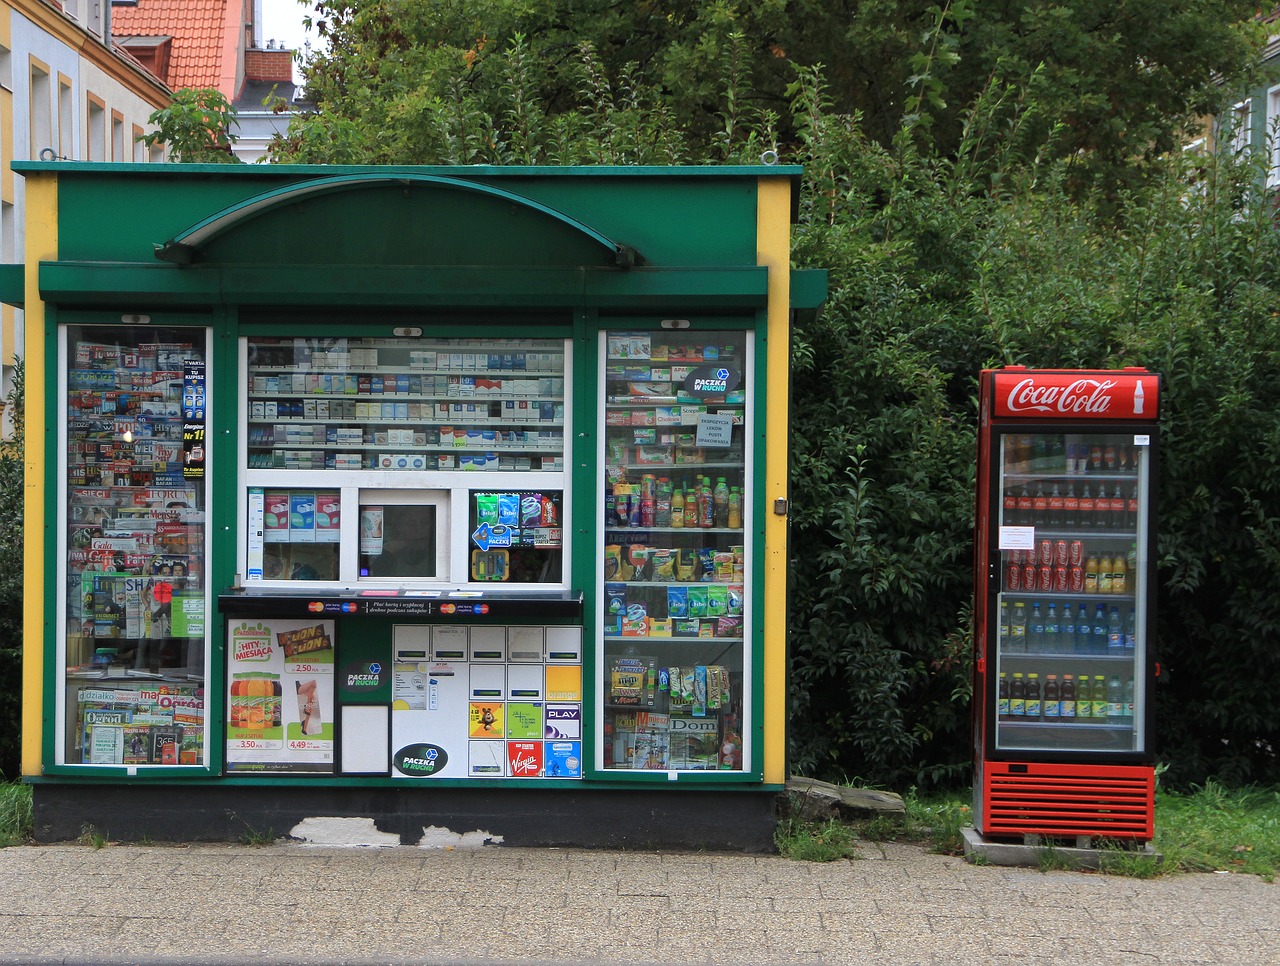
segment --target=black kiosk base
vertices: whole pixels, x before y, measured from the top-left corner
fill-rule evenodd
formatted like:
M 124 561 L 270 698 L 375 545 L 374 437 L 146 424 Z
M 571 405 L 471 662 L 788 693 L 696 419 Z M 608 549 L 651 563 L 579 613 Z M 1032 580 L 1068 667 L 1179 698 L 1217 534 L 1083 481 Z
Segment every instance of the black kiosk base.
M 259 841 L 266 837 L 289 839 L 297 825 L 312 817 L 371 818 L 378 831 L 398 835 L 401 845 L 420 845 L 429 827 L 461 834 L 483 832 L 491 842 L 508 846 L 646 849 L 686 849 L 753 852 L 773 852 L 777 792 L 765 791 L 607 789 L 397 788 L 310 786 L 155 786 L 40 783 L 33 790 L 35 839 L 46 842 L 74 840 L 90 827 L 98 834 L 117 841 Z

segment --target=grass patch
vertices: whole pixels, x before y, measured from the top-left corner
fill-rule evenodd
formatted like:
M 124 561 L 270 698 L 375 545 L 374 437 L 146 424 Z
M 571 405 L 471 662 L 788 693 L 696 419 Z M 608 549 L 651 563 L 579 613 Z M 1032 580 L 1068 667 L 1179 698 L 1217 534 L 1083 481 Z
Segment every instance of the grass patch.
M 30 840 L 33 830 L 32 792 L 30 786 L 16 782 L 0 784 L 0 848 L 21 844 Z
M 855 858 L 857 835 L 853 827 L 836 819 L 832 819 L 822 823 L 805 822 L 789 817 L 780 821 L 775 832 L 775 842 L 782 856 L 801 861 L 829 862 L 847 858 Z
M 1161 791 L 1157 793 L 1155 849 L 1165 855 L 1164 865 L 1171 871 L 1234 871 L 1257 875 L 1268 881 L 1274 881 L 1280 862 L 1280 789 L 1251 787 L 1228 789 L 1211 781 L 1185 794 Z

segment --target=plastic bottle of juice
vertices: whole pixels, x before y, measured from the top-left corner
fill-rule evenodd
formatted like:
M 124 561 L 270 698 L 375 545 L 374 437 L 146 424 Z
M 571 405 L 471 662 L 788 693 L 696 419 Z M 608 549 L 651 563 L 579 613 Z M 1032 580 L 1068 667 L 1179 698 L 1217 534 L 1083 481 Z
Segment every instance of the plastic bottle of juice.
M 1056 674 L 1048 674 L 1042 700 L 1042 710 L 1044 719 L 1056 721 L 1060 719 L 1060 702 L 1061 698 L 1060 689 Z
M 1009 710 L 1010 702 L 1009 685 L 1006 672 L 1000 672 L 998 682 L 997 714 L 999 720 L 1007 720 L 1010 716 Z
M 1009 708 L 1010 717 L 1015 720 L 1020 720 L 1026 716 L 1026 683 L 1022 672 L 1015 672 L 1009 693 L 1010 697 Z
M 1060 709 L 1059 718 L 1064 722 L 1072 722 L 1076 720 L 1077 711 L 1076 686 L 1072 675 L 1066 674 L 1061 685 L 1060 696 Z
M 732 529 L 739 529 L 743 526 L 742 519 L 742 496 L 737 485 L 730 487 L 728 499 L 728 521 L 727 526 Z
M 683 486 L 675 490 L 672 496 L 671 505 L 671 526 L 678 528 L 683 528 L 685 521 L 685 498 Z
M 1107 683 L 1104 675 L 1095 675 L 1093 679 L 1092 694 L 1092 717 L 1095 722 L 1106 722 L 1108 717 Z
M 729 497 L 729 492 L 725 477 L 721 476 L 717 480 L 713 492 L 713 517 L 715 526 L 719 528 L 727 528 L 729 515 L 728 505 Z
M 684 528 L 690 529 L 699 527 L 698 501 L 697 495 L 700 483 L 686 492 L 684 504 L 685 508 L 684 513 Z
M 1077 678 L 1076 692 L 1077 696 L 1077 704 L 1076 719 L 1080 722 L 1087 723 L 1093 721 L 1092 687 L 1088 674 L 1080 674 Z
M 700 527 L 706 529 L 712 528 L 715 524 L 712 485 L 709 477 L 704 477 L 698 494 L 698 515 Z
M 1027 648 L 1027 617 L 1025 609 L 1025 605 L 1021 600 L 1014 604 L 1013 614 L 1010 619 L 1010 635 L 1007 649 L 1012 652 L 1025 652 Z
M 1041 691 L 1038 673 L 1033 672 L 1028 675 L 1026 687 L 1025 708 L 1025 715 L 1028 720 L 1039 720 L 1042 715 L 1042 704 Z

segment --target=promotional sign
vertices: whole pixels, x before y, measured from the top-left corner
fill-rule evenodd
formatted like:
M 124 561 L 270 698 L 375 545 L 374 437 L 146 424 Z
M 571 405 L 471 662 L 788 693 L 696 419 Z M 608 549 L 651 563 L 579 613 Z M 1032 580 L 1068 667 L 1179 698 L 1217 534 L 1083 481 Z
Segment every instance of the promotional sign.
M 334 621 L 246 620 L 229 626 L 227 753 L 227 771 L 276 771 L 332 773 L 334 766 Z
M 1139 370 L 1128 370 L 1097 372 L 1063 372 L 1014 369 L 994 372 L 993 416 L 1031 419 L 1118 420 L 1154 421 L 1158 414 L 1159 379 L 1156 374 Z

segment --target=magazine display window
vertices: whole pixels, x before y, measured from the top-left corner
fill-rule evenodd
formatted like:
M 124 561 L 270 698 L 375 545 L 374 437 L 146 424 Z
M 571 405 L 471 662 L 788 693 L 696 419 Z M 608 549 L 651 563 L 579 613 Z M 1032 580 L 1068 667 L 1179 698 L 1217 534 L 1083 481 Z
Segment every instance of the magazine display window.
M 205 428 L 208 416 L 206 332 L 200 329 L 155 329 L 119 326 L 72 326 L 62 330 L 65 386 L 61 393 L 67 437 L 64 479 L 65 527 L 59 531 L 63 579 L 60 585 L 65 639 L 64 743 L 60 751 L 66 763 L 138 766 L 204 764 L 206 751 L 205 670 L 207 655 L 207 472 L 212 450 Z

